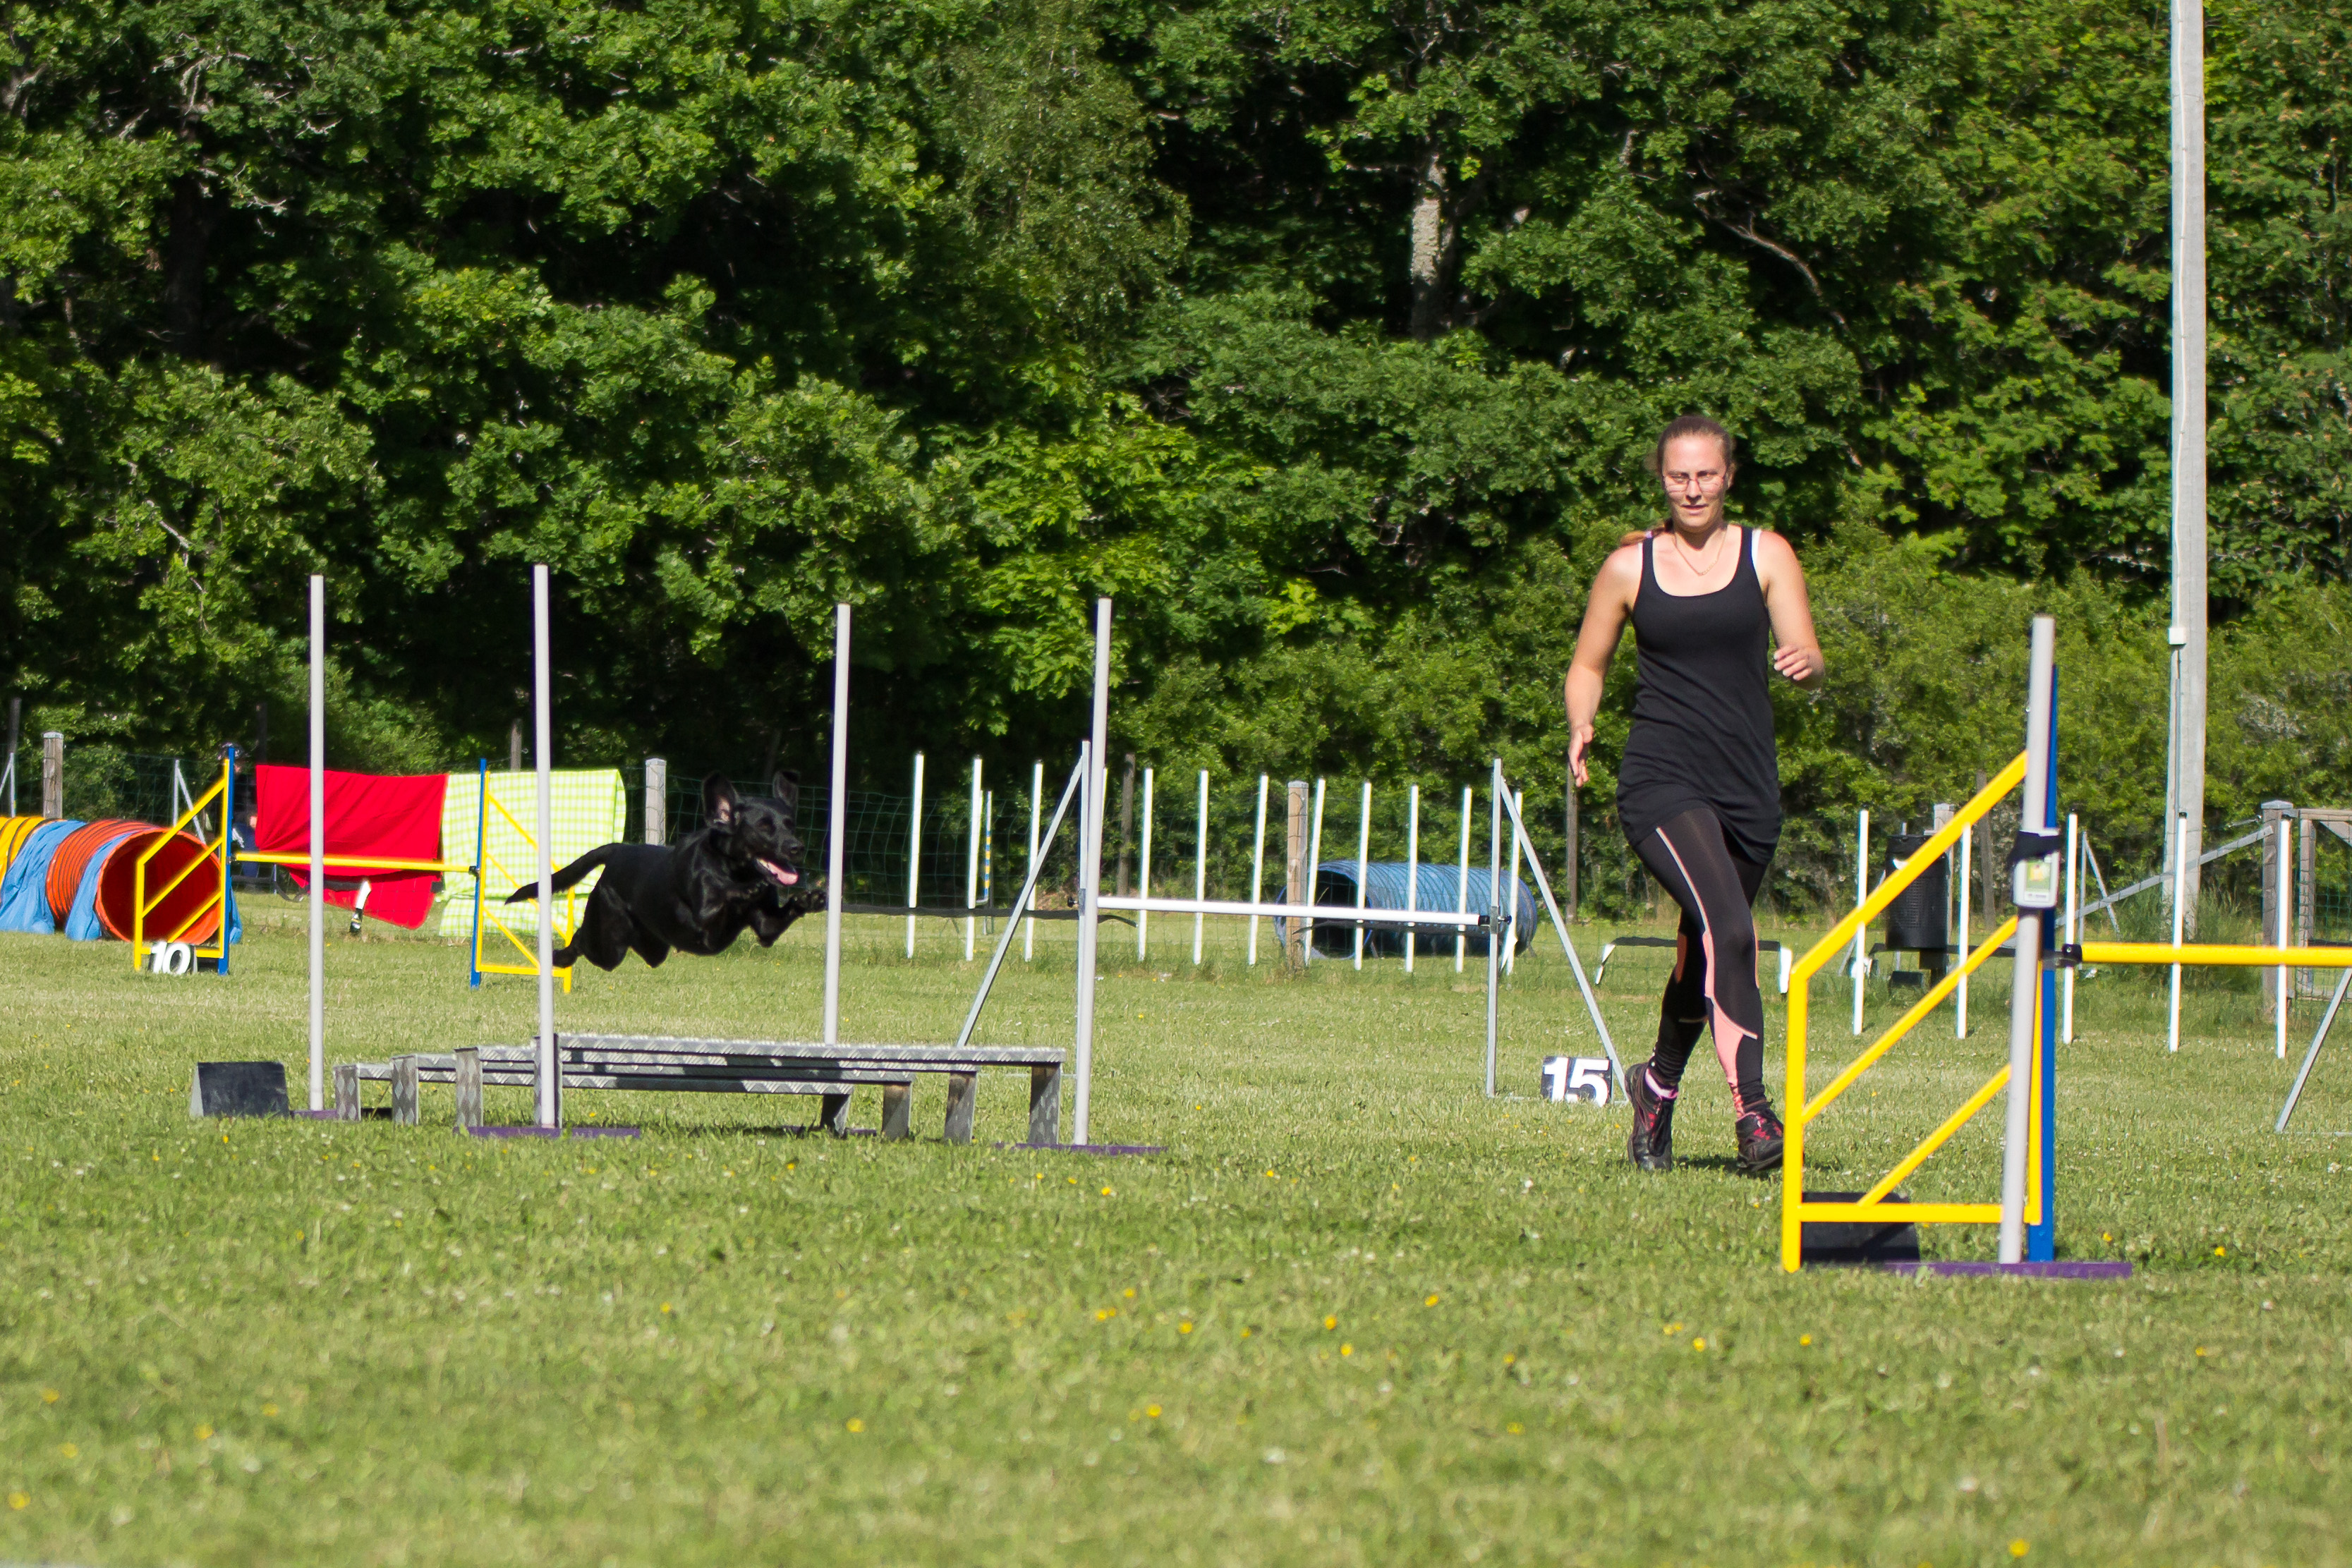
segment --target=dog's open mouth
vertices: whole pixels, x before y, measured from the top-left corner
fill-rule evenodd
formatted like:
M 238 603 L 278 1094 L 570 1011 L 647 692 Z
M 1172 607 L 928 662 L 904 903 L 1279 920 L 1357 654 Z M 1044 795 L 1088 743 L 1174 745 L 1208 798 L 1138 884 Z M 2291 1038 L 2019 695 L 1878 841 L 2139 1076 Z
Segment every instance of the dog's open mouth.
M 776 885 L 788 887 L 797 884 L 798 877 L 794 871 L 766 859 L 757 859 L 756 863 Z

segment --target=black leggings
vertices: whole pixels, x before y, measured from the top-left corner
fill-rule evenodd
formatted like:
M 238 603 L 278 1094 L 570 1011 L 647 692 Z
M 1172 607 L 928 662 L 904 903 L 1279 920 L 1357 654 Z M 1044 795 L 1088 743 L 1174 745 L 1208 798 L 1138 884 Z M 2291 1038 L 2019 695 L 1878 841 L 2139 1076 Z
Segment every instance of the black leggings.
M 1717 1054 L 1735 1096 L 1735 1114 L 1769 1107 L 1761 1073 L 1763 1014 L 1751 905 L 1767 873 L 1768 862 L 1746 860 L 1732 850 L 1718 817 L 1701 807 L 1684 812 L 1632 843 L 1637 856 L 1681 907 L 1675 967 L 1665 989 L 1651 1073 L 1662 1090 L 1675 1092 L 1701 1030 L 1711 1025 Z

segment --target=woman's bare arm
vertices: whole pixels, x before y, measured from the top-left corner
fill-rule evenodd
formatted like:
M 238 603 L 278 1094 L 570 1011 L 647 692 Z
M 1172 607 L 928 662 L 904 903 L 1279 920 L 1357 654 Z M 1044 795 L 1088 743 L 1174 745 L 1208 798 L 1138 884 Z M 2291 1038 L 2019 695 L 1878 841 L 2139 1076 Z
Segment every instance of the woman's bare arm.
M 1570 729 L 1570 765 L 1579 786 L 1589 782 L 1586 755 L 1593 737 L 1593 721 L 1601 703 L 1607 671 L 1632 610 L 1641 582 L 1639 545 L 1622 547 L 1607 559 L 1593 582 L 1572 661 L 1565 681 L 1564 698 Z
M 1812 620 L 1804 574 L 1792 549 L 1778 533 L 1761 532 L 1758 541 L 1758 567 L 1777 646 L 1772 654 L 1772 664 L 1779 673 L 1809 691 L 1819 691 L 1825 683 L 1826 667 Z

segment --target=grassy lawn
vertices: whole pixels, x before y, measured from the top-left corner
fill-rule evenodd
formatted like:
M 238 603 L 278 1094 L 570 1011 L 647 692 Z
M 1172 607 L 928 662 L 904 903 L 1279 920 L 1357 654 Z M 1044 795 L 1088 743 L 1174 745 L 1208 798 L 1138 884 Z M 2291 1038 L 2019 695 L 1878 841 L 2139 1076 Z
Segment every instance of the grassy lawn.
M 2137 1260 L 2129 1283 L 2057 1283 L 1777 1270 L 1777 1186 L 1736 1175 L 1725 1088 L 1696 1062 L 1670 1177 L 1627 1168 L 1624 1114 L 1535 1100 L 1539 1057 L 1592 1046 L 1557 947 L 1525 959 L 1504 998 L 1503 1099 L 1478 1093 L 1482 989 L 1450 965 L 1246 968 L 1229 929 L 1195 970 L 1188 922 L 1165 922 L 1146 965 L 1111 927 L 1096 1085 L 1096 1138 L 1167 1145 L 1159 1158 L 1108 1159 L 993 1149 L 1022 1132 L 1026 1077 L 983 1078 L 975 1145 L 942 1145 L 939 1082 L 919 1087 L 915 1145 L 792 1136 L 814 1102 L 762 1097 L 577 1097 L 574 1110 L 644 1126 L 642 1141 L 503 1145 L 453 1134 L 446 1090 L 426 1092 L 431 1125 L 191 1123 L 184 1109 L 192 1061 L 277 1056 L 301 1080 L 304 947 L 271 907 L 227 980 L 135 975 L 121 946 L 0 937 L 11 1005 L 1 1027 L 0 1559 L 79 1563 L 2332 1563 L 2352 1559 L 2345 1438 L 2352 1411 L 2352 1040 L 2317 1072 L 2292 1137 L 2268 1131 L 2294 1064 L 2274 1061 L 2249 976 L 2193 988 L 2180 1053 L 2164 1053 L 2161 972 L 2086 982 L 2062 1075 L 2061 1250 Z M 821 999 L 820 922 L 773 949 L 583 977 L 558 1010 L 564 1027 L 814 1038 Z M 336 940 L 330 956 L 332 1060 L 523 1038 L 534 1006 L 527 980 L 467 990 L 458 952 L 425 942 Z M 2003 1060 L 2006 988 L 1978 986 L 1971 1040 L 1935 1019 L 1815 1127 L 1816 1184 L 1865 1186 Z M 898 921 L 853 922 L 844 1029 L 868 1040 L 950 1039 L 977 971 L 939 921 L 909 963 Z M 1067 1043 L 1071 927 L 1054 925 L 999 988 L 982 1040 Z M 1914 1197 L 1996 1197 L 1997 1107 L 1907 1186 Z M 1612 968 L 1603 1003 L 1635 1058 L 1653 1030 L 1661 958 L 1634 953 Z M 1834 984 L 1816 1014 L 1817 1082 L 1853 1050 Z M 1928 1231 L 1934 1255 L 1989 1256 L 1989 1230 Z M 522 1119 L 521 1095 L 491 1092 L 493 1119 Z

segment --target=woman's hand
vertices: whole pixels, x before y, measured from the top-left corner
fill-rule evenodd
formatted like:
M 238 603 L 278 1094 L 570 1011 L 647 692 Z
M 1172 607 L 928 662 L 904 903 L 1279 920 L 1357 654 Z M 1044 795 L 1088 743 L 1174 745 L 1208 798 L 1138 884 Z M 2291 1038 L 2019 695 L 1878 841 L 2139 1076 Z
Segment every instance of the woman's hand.
M 1586 758 L 1594 736 L 1594 728 L 1591 723 L 1572 726 L 1569 752 L 1569 764 L 1577 784 L 1580 787 L 1590 783 Z
M 1825 674 L 1825 662 L 1818 644 L 1809 643 L 1785 644 L 1774 650 L 1771 661 L 1774 668 L 1780 674 L 1809 689 L 1817 688 Z

